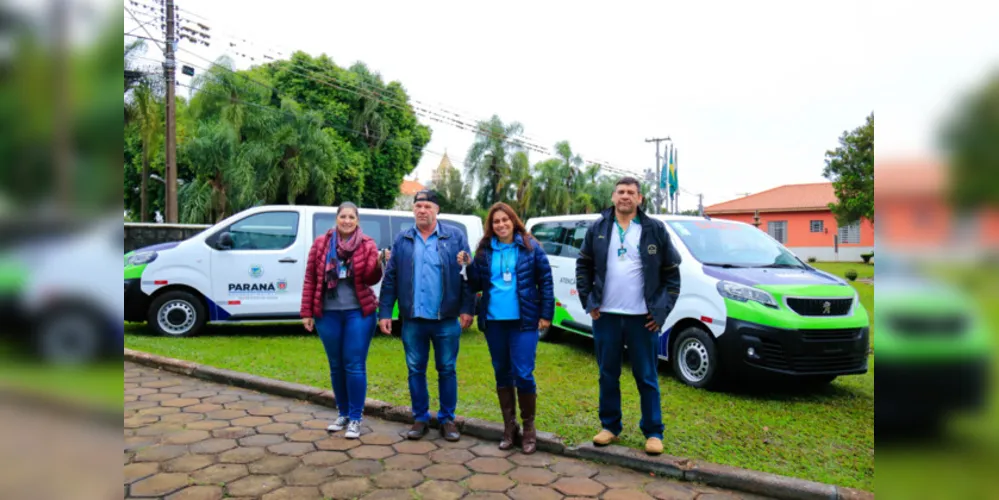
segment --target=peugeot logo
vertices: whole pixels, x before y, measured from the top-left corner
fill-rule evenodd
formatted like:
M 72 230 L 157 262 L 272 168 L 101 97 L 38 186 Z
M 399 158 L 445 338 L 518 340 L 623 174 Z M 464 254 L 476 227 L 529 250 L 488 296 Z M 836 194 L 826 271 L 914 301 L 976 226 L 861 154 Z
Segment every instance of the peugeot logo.
M 825 315 L 831 314 L 831 302 L 827 301 L 825 301 L 822 306 L 823 308 L 823 314 L 827 314 Z

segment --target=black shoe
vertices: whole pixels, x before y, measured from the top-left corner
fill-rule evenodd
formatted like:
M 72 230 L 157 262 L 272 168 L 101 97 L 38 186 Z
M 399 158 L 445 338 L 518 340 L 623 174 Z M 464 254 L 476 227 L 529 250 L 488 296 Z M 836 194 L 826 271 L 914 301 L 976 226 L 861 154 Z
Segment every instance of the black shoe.
M 406 435 L 407 439 L 414 440 L 419 440 L 428 433 L 429 427 L 426 422 L 422 422 L 416 421 Z
M 453 421 L 448 421 L 442 425 L 440 429 L 441 435 L 444 439 L 450 442 L 457 442 L 460 438 L 460 434 L 457 427 Z

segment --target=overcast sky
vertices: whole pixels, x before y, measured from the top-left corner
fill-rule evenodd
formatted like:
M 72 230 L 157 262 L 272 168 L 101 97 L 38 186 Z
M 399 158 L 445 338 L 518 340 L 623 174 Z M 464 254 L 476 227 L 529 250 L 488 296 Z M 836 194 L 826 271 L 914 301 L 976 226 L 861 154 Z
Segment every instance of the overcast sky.
M 586 159 L 599 159 L 638 172 L 652 166 L 656 150 L 645 138 L 670 136 L 680 152 L 678 168 L 681 188 L 704 195 L 705 206 L 787 183 L 823 182 L 824 151 L 836 147 L 839 134 L 862 124 L 866 115 L 877 109 L 876 153 L 882 157 L 932 154 L 931 131 L 958 92 L 980 81 L 989 65 L 999 60 L 999 31 L 992 28 L 998 9 L 991 1 L 967 10 L 956 2 L 816 1 L 726 1 L 569 2 L 512 0 L 488 4 L 464 1 L 425 1 L 361 2 L 286 0 L 178 0 L 178 6 L 209 19 L 217 42 L 210 48 L 180 45 L 212 59 L 227 50 L 231 35 L 253 41 L 236 49 L 257 56 L 269 50 L 301 49 L 314 55 L 325 53 L 343 67 L 362 60 L 388 80 L 401 81 L 411 97 L 481 119 L 497 114 L 505 121 L 521 121 L 527 137 L 547 147 L 566 139 Z M 473 133 L 428 121 L 433 137 L 416 173 L 425 181 L 445 150 L 458 167 L 474 138 Z M 682 193 L 680 208 L 696 208 L 696 197 Z M 207 63 L 182 51 L 178 57 L 204 67 Z M 126 32 L 135 25 L 126 13 Z M 239 68 L 252 62 L 236 57 Z M 543 158 L 532 152 L 532 163 Z

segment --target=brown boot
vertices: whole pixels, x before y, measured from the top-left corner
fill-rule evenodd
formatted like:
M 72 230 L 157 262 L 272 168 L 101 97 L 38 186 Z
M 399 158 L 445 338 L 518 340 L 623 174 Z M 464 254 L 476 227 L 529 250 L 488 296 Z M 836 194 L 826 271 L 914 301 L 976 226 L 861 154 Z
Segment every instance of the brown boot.
M 498 448 L 502 450 L 507 450 L 513 447 L 519 431 L 516 418 L 516 400 L 515 389 L 512 387 L 497 388 L 497 390 L 504 423 L 504 433 Z
M 533 454 L 536 450 L 536 431 L 534 423 L 536 407 L 536 393 L 530 393 L 518 392 L 518 397 L 521 410 L 521 416 L 523 423 L 522 453 L 526 454 Z

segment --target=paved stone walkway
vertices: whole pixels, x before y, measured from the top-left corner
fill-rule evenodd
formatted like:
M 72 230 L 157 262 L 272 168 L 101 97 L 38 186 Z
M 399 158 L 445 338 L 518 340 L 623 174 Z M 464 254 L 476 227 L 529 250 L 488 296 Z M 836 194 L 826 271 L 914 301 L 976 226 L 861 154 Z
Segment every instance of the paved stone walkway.
M 324 429 L 337 415 L 326 407 L 203 381 L 126 362 L 124 368 L 124 495 L 128 498 L 164 498 L 168 500 L 214 500 L 223 498 L 302 499 L 483 499 L 539 500 L 584 497 L 612 500 L 638 499 L 731 500 L 752 497 L 540 452 L 530 455 L 500 451 L 496 443 L 465 436 L 457 443 L 445 442 L 434 429 L 421 441 L 408 441 L 401 436 L 407 425 L 367 417 L 360 440 L 346 440 L 341 433 L 329 433 Z

